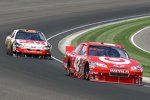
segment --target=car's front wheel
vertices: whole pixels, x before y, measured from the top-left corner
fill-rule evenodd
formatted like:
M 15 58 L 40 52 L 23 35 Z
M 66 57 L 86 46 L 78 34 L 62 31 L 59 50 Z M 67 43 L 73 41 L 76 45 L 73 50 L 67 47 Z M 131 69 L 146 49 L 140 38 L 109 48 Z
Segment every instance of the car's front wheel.
M 85 80 L 89 80 L 89 66 L 90 65 L 86 64 L 84 70 L 84 78 Z

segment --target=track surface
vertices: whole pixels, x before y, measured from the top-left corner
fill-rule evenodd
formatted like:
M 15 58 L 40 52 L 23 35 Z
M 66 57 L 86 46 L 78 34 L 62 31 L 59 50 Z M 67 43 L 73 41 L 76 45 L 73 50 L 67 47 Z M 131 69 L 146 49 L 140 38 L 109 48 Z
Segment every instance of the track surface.
M 150 41 L 150 27 L 146 27 L 148 28 L 145 28 L 136 34 L 135 35 L 133 38 L 133 40 L 137 46 L 138 46 L 148 52 L 150 52 L 150 45 L 149 47 Z
M 51 61 L 27 58 L 18 58 L 10 57 L 5 54 L 4 43 L 6 32 L 10 31 L 17 28 L 24 28 L 37 29 L 44 32 L 47 38 L 53 36 L 53 35 L 66 30 L 83 25 L 99 21 L 122 17 L 142 14 L 149 13 L 150 6 L 150 0 L 106 0 L 68 0 L 50 0 L 14 0 L 13 2 L 10 0 L 0 0 L 0 16 L 1 14 L 0 23 L 0 31 L 1 35 L 0 44 L 1 48 L 0 49 L 0 100 L 70 100 L 132 100 L 136 100 L 134 99 L 143 100 L 149 100 L 150 88 L 142 86 L 126 85 L 103 83 L 90 82 L 78 79 L 71 78 L 66 76 L 62 64 L 54 60 Z M 57 46 L 59 40 L 75 31 L 79 31 L 80 29 L 63 34 L 50 40 L 53 46 L 53 56 L 57 58 L 62 59 L 63 55 L 58 51 Z

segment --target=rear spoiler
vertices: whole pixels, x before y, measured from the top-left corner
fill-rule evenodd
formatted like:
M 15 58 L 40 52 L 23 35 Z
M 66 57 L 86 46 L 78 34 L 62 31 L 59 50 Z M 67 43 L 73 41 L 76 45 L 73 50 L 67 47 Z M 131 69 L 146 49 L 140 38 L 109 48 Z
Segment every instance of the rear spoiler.
M 75 47 L 76 46 L 66 46 L 66 52 L 68 52 L 69 53 L 74 51 Z

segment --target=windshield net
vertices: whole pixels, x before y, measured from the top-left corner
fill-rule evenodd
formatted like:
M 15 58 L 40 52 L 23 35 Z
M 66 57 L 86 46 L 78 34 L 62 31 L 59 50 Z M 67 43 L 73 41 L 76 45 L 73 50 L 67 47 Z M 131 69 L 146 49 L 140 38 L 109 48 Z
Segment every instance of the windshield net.
M 99 56 L 114 57 L 125 58 L 129 58 L 129 57 L 126 51 L 120 48 L 115 47 L 103 46 L 89 46 L 88 53 L 88 55 L 95 56 Z

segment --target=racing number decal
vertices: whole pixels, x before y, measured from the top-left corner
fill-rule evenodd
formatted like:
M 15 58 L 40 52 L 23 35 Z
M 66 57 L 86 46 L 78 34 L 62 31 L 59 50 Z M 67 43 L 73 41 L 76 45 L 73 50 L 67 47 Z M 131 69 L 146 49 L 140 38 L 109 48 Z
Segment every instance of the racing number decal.
M 120 58 L 113 58 L 103 57 L 99 57 L 100 60 L 104 62 L 115 64 L 130 64 L 130 61 L 126 59 Z
M 74 67 L 76 71 L 79 71 L 79 66 L 81 58 L 82 57 L 76 57 L 74 64 Z

